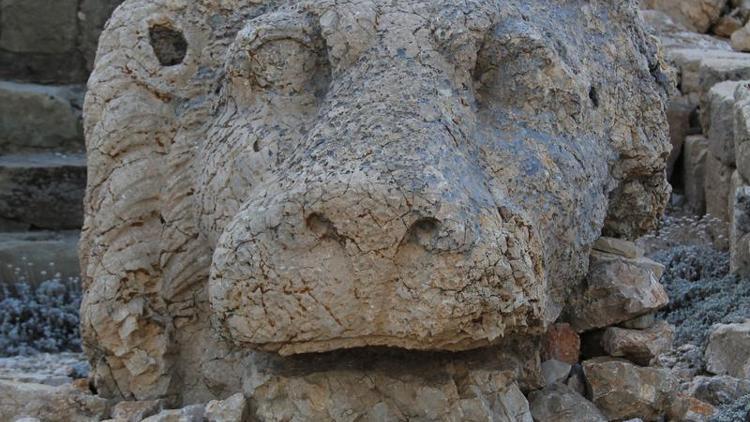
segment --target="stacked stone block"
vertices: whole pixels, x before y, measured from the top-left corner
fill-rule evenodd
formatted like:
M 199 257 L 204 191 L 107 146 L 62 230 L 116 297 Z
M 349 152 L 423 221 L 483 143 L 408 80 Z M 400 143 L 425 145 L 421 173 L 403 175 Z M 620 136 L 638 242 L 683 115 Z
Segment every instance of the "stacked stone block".
M 93 64 L 98 36 L 109 16 L 121 0 L 0 0 L 0 268 L 0 282 L 13 282 L 18 280 L 41 281 L 40 273 L 70 277 L 79 275 L 76 245 L 82 223 L 82 206 L 86 177 L 86 165 L 81 117 L 86 80 Z

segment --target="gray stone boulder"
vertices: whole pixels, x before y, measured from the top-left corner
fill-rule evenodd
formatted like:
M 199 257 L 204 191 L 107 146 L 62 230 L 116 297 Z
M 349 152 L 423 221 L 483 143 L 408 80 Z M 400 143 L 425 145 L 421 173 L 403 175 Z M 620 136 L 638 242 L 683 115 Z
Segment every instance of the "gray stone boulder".
M 720 376 L 697 376 L 690 382 L 687 393 L 691 396 L 715 406 L 720 406 L 730 404 L 742 397 L 750 394 L 750 380 L 731 377 L 731 376 L 722 375 Z
M 67 422 L 71 421 L 88 422 L 99 421 L 108 417 L 112 403 L 89 392 L 82 391 L 71 385 L 57 386 L 29 383 L 24 383 L 0 380 L 0 420 L 11 421 L 24 417 L 35 418 L 47 422 Z
M 707 347 L 705 353 L 706 369 L 713 374 L 722 375 L 729 375 L 736 378 L 750 378 L 750 320 L 743 323 L 723 324 L 717 324 L 712 327 Z
M 465 351 L 485 347 L 506 348 L 510 338 L 539 336 L 559 317 L 572 291 L 582 286 L 592 243 L 602 235 L 632 239 L 656 226 L 669 194 L 665 173 L 669 144 L 664 110 L 668 83 L 651 36 L 644 31 L 633 3 L 530 4 L 522 1 L 350 1 L 215 1 L 128 0 L 117 9 L 103 34 L 85 105 L 89 175 L 81 250 L 85 295 L 82 307 L 83 336 L 100 392 L 143 400 L 182 392 L 180 399 L 201 402 L 234 393 L 239 369 L 210 373 L 219 360 L 232 369 L 261 351 L 286 356 L 364 347 L 383 347 L 428 351 Z M 626 312 L 626 320 L 653 309 L 647 306 Z M 282 369 L 296 358 L 278 361 Z
M 554 384 L 542 390 L 534 391 L 529 394 L 529 400 L 531 413 L 535 422 L 604 422 L 608 420 L 602 414 L 595 405 L 572 389 L 565 385 L 561 384 Z

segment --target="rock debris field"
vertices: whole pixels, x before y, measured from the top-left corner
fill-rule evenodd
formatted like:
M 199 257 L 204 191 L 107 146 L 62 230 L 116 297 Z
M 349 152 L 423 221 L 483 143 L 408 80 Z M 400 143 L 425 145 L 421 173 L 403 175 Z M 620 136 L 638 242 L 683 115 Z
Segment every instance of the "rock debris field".
M 477 0 L 56 0 L 7 0 L 0 9 L 0 421 L 211 421 L 472 421 L 575 422 L 584 421 L 750 421 L 750 2 L 735 0 L 674 0 L 545 2 Z

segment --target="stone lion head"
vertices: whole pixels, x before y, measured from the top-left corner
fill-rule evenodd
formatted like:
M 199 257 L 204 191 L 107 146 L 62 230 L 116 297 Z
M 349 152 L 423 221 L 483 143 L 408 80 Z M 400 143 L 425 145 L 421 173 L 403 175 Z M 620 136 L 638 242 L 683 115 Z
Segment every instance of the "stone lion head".
M 663 104 L 664 88 L 656 54 L 632 2 L 565 0 L 549 2 L 380 0 L 270 1 L 246 0 L 128 0 L 119 8 L 103 33 L 85 107 L 89 171 L 85 229 L 81 247 L 85 284 L 83 333 L 96 373 L 108 390 L 140 398 L 161 395 L 181 384 L 197 385 L 205 363 L 242 350 L 263 350 L 285 355 L 369 346 L 458 351 L 501 343 L 510 334 L 537 335 L 558 317 L 568 294 L 585 275 L 590 244 L 603 233 L 630 238 L 651 228 L 666 202 L 665 157 L 668 152 Z

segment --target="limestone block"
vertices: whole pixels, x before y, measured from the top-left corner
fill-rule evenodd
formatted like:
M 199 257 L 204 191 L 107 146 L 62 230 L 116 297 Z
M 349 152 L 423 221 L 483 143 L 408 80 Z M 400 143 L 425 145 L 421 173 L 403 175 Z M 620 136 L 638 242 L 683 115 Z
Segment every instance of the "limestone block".
M 579 332 L 604 327 L 623 322 L 659 309 L 667 304 L 669 300 L 663 286 L 659 282 L 665 267 L 647 258 L 630 259 L 610 254 L 594 252 L 591 256 L 586 289 L 574 296 L 568 312 L 572 327 Z
M 728 375 L 737 378 L 750 378 L 750 320 L 743 323 L 723 324 L 716 324 L 711 330 L 708 345 L 705 352 L 706 367 L 709 372 L 719 375 Z
M 667 116 L 670 132 L 670 139 L 672 147 L 668 161 L 668 176 L 671 176 L 674 166 L 681 155 L 686 137 L 696 131 L 700 131 L 699 127 L 693 129 L 691 119 L 696 110 L 696 106 L 690 100 L 689 96 L 679 96 L 671 99 L 667 111 Z
M 706 207 L 705 196 L 705 187 L 706 163 L 709 152 L 709 142 L 703 135 L 694 135 L 686 138 L 684 149 L 682 167 L 682 174 L 683 190 L 689 206 L 696 214 L 701 215 L 705 212 Z
M 702 102 L 702 115 L 703 129 L 709 141 L 709 148 L 714 157 L 718 158 L 724 165 L 734 166 L 735 162 L 734 127 L 735 90 L 741 83 L 736 81 L 724 81 L 713 86 L 709 91 Z
M 572 389 L 565 385 L 559 384 L 555 384 L 538 391 L 530 393 L 529 398 L 531 414 L 536 422 L 603 422 L 607 420 L 596 407 L 596 406 Z
M 655 357 L 671 348 L 674 336 L 674 327 L 665 321 L 659 321 L 649 329 L 641 330 L 610 327 L 606 329 L 601 341 L 604 349 L 610 356 L 617 357 L 622 357 L 640 365 L 648 365 Z
M 67 151 L 82 152 L 84 147 L 81 120 L 81 109 L 83 101 L 83 86 L 47 86 L 0 81 L 0 153 L 4 154 L 18 152 Z
M 53 2 L 42 0 L 3 0 L 0 4 L 0 26 L 2 30 L 0 34 L 0 49 L 18 53 L 34 53 L 53 54 L 68 53 L 75 49 L 77 27 L 76 22 L 77 0 L 57 0 Z
M 706 213 L 725 222 L 729 222 L 729 215 L 728 206 L 730 197 L 729 192 L 731 185 L 732 168 L 724 164 L 709 152 L 706 156 L 704 186 L 704 192 L 706 204 Z
M 215 400 L 208 403 L 205 409 L 205 418 L 210 422 L 227 422 L 242 421 L 246 420 L 249 412 L 246 399 L 242 393 L 238 393 L 222 401 Z
M 590 386 L 591 400 L 609 420 L 622 420 L 638 417 L 648 420 L 655 420 L 668 412 L 673 400 L 673 395 L 677 388 L 677 383 L 668 370 L 662 368 L 640 367 L 624 360 L 611 358 L 596 358 L 583 362 L 583 367 Z
M 643 257 L 644 253 L 643 249 L 634 242 L 622 239 L 607 237 L 600 237 L 594 244 L 592 248 L 597 251 L 618 255 L 622 256 L 626 258 L 637 259 Z

